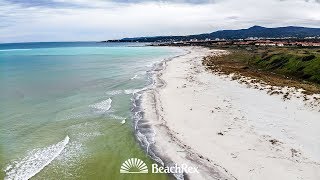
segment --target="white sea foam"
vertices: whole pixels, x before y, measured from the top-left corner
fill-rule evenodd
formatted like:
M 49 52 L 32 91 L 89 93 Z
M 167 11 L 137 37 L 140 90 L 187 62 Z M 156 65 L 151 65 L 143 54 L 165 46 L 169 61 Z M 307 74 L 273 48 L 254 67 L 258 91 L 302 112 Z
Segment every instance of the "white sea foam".
M 59 156 L 69 142 L 69 138 L 67 135 L 64 140 L 61 141 L 56 144 L 43 148 L 35 149 L 29 152 L 27 156 L 20 160 L 18 160 L 7 166 L 6 171 L 5 169 L 6 175 L 5 180 L 25 180 L 29 179 L 38 173 L 44 168 L 52 162 L 55 158 Z
M 126 89 L 124 90 L 115 90 L 106 92 L 107 95 L 113 96 L 121 94 L 125 94 L 128 95 L 137 93 L 145 89 Z
M 111 117 L 114 119 L 121 120 L 125 120 L 127 118 L 119 116 L 112 114 L 110 114 L 110 118 Z
M 139 92 L 145 89 L 128 89 L 123 91 L 125 92 L 123 93 L 128 94 L 134 94 Z
M 103 113 L 108 111 L 111 107 L 112 100 L 111 99 L 110 97 L 109 99 L 102 101 L 93 105 L 88 106 L 98 111 L 99 112 Z
M 139 76 L 137 75 L 133 75 L 135 76 L 131 78 L 131 80 L 138 79 L 139 79 Z
M 106 94 L 111 96 L 118 95 L 123 93 L 123 90 L 112 90 L 114 91 L 110 91 L 106 92 Z
M 110 118 L 111 116 L 112 118 L 117 120 L 121 120 L 121 122 L 119 123 L 124 124 L 126 123 L 126 118 L 124 117 L 119 116 L 112 114 L 110 114 Z

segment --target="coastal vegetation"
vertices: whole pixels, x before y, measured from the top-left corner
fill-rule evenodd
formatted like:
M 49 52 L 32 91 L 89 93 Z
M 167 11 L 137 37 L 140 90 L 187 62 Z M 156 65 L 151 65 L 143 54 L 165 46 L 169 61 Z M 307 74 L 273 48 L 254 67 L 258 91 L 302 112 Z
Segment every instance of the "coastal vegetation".
M 255 46 L 239 47 L 230 46 L 228 47 L 223 47 L 231 53 L 221 56 L 211 56 L 204 58 L 203 64 L 212 70 L 218 70 L 227 74 L 236 73 L 247 76 L 260 79 L 273 85 L 280 86 L 291 86 L 305 89 L 307 93 L 313 93 L 320 92 L 320 48 L 301 48 L 279 47 L 253 47 Z

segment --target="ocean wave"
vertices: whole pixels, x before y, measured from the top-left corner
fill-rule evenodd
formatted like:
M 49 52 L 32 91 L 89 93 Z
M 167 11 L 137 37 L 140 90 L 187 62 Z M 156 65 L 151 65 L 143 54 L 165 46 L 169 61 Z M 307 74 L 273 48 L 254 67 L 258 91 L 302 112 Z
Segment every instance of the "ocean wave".
M 124 90 L 124 93 L 127 94 L 136 94 L 137 93 L 145 90 L 145 88 L 141 88 L 143 89 L 130 89 Z
M 8 165 L 5 171 L 7 176 L 3 179 L 8 180 L 14 179 L 21 180 L 25 180 L 29 179 L 38 173 L 44 168 L 52 162 L 55 158 L 59 156 L 69 142 L 69 138 L 67 135 L 64 140 L 61 141 L 56 144 L 43 148 L 35 149 L 28 153 L 28 155 L 24 158 L 18 161 L 16 161 L 12 164 Z
M 33 49 L 2 49 L 4 50 L 0 50 L 0 52 L 4 52 L 17 51 L 28 51 Z
M 108 95 L 113 96 L 118 95 L 123 93 L 123 90 L 112 90 L 114 91 L 109 91 L 105 93 Z
M 106 112 L 111 108 L 111 104 L 112 102 L 111 98 L 108 99 L 95 104 L 88 106 L 94 109 L 98 112 L 102 113 Z
M 123 93 L 128 94 L 133 94 L 138 92 L 142 90 L 140 89 L 128 89 L 123 91 L 125 92 Z
M 119 123 L 124 124 L 126 123 L 126 120 L 127 118 L 119 116 L 112 114 L 109 115 L 109 116 L 114 119 L 119 120 L 120 120 L 122 121 Z
M 109 115 L 109 116 L 114 119 L 119 120 L 124 120 L 127 118 L 119 116 L 112 114 Z
M 135 94 L 141 91 L 145 90 L 145 88 L 141 88 L 143 89 L 132 89 L 118 90 L 114 90 L 106 92 L 107 95 L 113 96 L 123 94 L 129 95 L 131 94 Z

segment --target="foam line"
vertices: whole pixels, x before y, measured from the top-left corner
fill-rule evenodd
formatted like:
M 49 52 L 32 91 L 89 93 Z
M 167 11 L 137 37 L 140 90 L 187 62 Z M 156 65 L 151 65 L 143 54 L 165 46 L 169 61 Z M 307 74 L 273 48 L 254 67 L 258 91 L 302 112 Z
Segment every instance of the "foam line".
M 6 175 L 5 180 L 25 180 L 29 179 L 34 176 L 38 173 L 48 165 L 57 157 L 59 156 L 69 142 L 69 138 L 67 135 L 64 140 L 61 141 L 56 144 L 43 148 L 35 149 L 29 152 L 27 156 L 20 160 L 14 161 L 13 163 L 8 165 L 5 171 Z

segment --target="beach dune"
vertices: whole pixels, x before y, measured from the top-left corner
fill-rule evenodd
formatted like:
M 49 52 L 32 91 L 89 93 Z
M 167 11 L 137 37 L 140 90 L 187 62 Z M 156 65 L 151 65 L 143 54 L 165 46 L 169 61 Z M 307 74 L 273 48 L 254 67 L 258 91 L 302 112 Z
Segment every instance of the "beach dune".
M 216 74 L 206 71 L 201 62 L 203 57 L 209 54 L 214 55 L 219 55 L 227 52 L 219 50 L 210 50 L 198 47 L 189 47 L 184 49 L 190 53 L 166 62 L 164 69 L 155 74 L 156 88 L 146 91 L 142 98 L 142 107 L 144 111 L 144 119 L 150 123 L 155 132 L 153 145 L 156 155 L 163 159 L 165 165 L 170 163 L 185 164 L 199 168 L 199 173 L 192 173 L 175 176 L 179 179 L 236 179 L 243 180 L 306 179 L 315 180 L 320 179 L 320 112 L 317 106 L 308 106 L 301 98 L 295 97 L 285 100 L 279 95 L 270 95 L 264 90 L 260 90 L 231 80 L 230 76 Z

